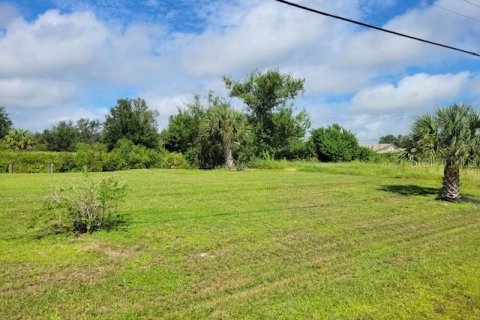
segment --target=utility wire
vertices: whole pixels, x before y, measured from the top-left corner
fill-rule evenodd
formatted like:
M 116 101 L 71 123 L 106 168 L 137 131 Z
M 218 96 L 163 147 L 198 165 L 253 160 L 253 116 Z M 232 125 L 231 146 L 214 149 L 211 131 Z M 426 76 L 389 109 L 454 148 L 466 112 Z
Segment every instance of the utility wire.
M 273 0 L 299 9 L 300 9 L 325 16 L 344 21 L 354 24 L 373 29 L 406 38 L 441 47 L 461 52 L 475 56 L 480 57 L 479 53 L 474 52 L 458 48 L 440 43 L 416 37 L 406 34 L 397 32 L 392 30 L 386 29 L 369 24 L 359 21 L 343 17 L 318 10 L 295 3 L 289 1 L 281 0 Z
M 463 0 L 464 2 L 469 3 L 469 4 L 474 6 L 480 8 L 480 5 L 469 0 Z
M 480 19 L 475 18 L 458 12 L 447 8 L 436 4 L 433 4 L 433 6 L 434 6 L 445 11 L 461 17 L 467 18 L 475 21 L 480 23 Z

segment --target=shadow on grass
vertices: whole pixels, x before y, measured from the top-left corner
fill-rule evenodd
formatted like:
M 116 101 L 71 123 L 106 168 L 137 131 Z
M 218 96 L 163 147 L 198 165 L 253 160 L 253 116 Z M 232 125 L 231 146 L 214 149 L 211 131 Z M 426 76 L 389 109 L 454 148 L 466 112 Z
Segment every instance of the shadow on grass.
M 423 187 L 415 185 L 384 185 L 379 187 L 379 190 L 399 194 L 405 196 L 413 196 L 440 195 L 440 189 L 438 188 L 427 187 Z
M 379 190 L 399 194 L 405 196 L 420 196 L 437 195 L 436 200 L 440 200 L 444 201 L 440 196 L 441 188 L 423 187 L 415 185 L 384 185 L 379 187 Z M 472 195 L 468 194 L 462 194 L 459 200 L 453 202 L 476 204 L 474 205 L 480 206 L 480 200 L 474 199 Z
M 458 202 L 468 203 L 476 205 L 478 207 L 480 207 L 480 200 L 475 199 L 473 198 L 469 195 L 462 195 L 461 199 Z
M 82 234 L 89 234 L 102 231 L 107 232 L 127 232 L 132 221 L 131 215 L 127 214 L 113 216 L 103 223 L 100 227 L 94 227 L 88 232 L 84 229 L 80 229 L 76 226 L 63 225 L 52 223 L 33 222 L 27 227 L 28 231 L 24 234 L 11 238 L 10 240 L 23 237 L 32 238 L 38 240 L 48 237 L 61 235 L 72 236 L 70 235 L 78 236 Z

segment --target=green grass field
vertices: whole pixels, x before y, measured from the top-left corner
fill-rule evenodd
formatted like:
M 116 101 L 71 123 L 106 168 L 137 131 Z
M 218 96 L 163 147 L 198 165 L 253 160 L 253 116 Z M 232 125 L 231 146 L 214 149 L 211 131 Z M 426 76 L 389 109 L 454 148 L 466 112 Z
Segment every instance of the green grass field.
M 139 319 L 480 319 L 480 209 L 473 203 L 446 203 L 435 199 L 440 182 L 440 169 L 411 168 L 407 166 L 360 164 L 316 165 L 283 163 L 277 170 L 253 170 L 240 172 L 181 170 L 140 170 L 91 175 L 95 178 L 108 175 L 129 181 L 129 194 L 120 211 L 128 215 L 129 227 L 109 232 L 103 231 L 88 235 L 53 235 L 37 238 L 38 232 L 29 227 L 36 209 L 41 208 L 44 197 L 58 185 L 68 186 L 81 180 L 81 174 L 0 174 L 0 319 Z M 470 197 L 480 199 L 480 173 L 467 171 L 461 190 Z

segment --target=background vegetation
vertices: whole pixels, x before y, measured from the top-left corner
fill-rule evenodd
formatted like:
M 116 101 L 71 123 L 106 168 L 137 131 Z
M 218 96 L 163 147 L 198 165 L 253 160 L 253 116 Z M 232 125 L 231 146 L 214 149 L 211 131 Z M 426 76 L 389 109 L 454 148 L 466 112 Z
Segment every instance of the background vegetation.
M 261 160 L 307 160 L 316 159 L 323 162 L 346 162 L 355 160 L 379 162 L 387 160 L 400 161 L 431 161 L 431 166 L 442 160 L 445 169 L 441 197 L 446 200 L 455 201 L 460 200 L 460 168 L 464 166 L 477 166 L 480 162 L 480 116 L 473 106 L 456 104 L 441 108 L 433 115 L 424 115 L 414 121 L 411 133 L 407 136 L 386 135 L 379 142 L 395 144 L 403 150 L 399 157 L 381 156 L 367 147 L 360 147 L 357 139 L 353 133 L 335 124 L 328 127 L 309 130 L 311 124 L 309 116 L 305 111 L 295 107 L 294 100 L 304 92 L 304 81 L 275 69 L 264 72 L 254 71 L 241 80 L 224 77 L 224 82 L 230 97 L 240 99 L 245 108 L 241 111 L 232 107 L 230 101 L 211 92 L 205 97 L 196 96 L 194 101 L 178 108 L 178 112 L 170 117 L 168 127 L 159 133 L 156 126 L 157 112 L 150 109 L 144 99 L 119 99 L 116 106 L 111 108 L 102 124 L 98 120 L 81 119 L 75 123 L 62 121 L 41 133 L 31 134 L 24 130 L 13 128 L 4 107 L 0 109 L 0 134 L 4 134 L 3 149 L 24 152 L 35 150 L 44 150 L 77 153 L 63 156 L 44 156 L 36 160 L 32 156 L 4 156 L 0 162 L 4 172 L 8 164 L 13 164 L 18 172 L 37 172 L 46 166 L 45 160 L 53 161 L 58 171 L 84 170 L 95 171 L 111 171 L 128 169 L 193 167 L 210 169 L 224 166 L 231 170 L 247 167 Z

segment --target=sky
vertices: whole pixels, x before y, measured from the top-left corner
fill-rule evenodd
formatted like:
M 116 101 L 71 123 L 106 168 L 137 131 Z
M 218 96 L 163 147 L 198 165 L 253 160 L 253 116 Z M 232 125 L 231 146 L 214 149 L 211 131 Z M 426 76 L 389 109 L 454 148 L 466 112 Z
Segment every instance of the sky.
M 355 133 L 361 142 L 374 143 L 385 134 L 407 134 L 413 118 L 421 114 L 434 111 L 437 107 L 459 102 L 480 106 L 480 58 L 398 37 L 299 10 L 271 0 L 136 0 L 18 0 L 5 2 L 0 0 L 0 106 L 5 106 L 16 127 L 36 131 L 43 130 L 62 120 L 77 120 L 83 117 L 102 119 L 119 98 L 145 97 L 150 107 L 159 111 L 159 130 L 167 126 L 169 116 L 176 113 L 177 108 L 191 101 L 195 94 L 205 95 L 210 89 L 222 96 L 229 97 L 221 78 L 226 74 L 240 81 L 253 70 L 265 71 L 274 68 L 305 80 L 305 93 L 295 101 L 295 106 L 310 112 L 313 128 L 337 123 Z M 303 5 L 471 51 L 480 52 L 480 0 L 402 0 L 296 0 Z M 240 101 L 232 99 L 232 106 L 246 108 Z

